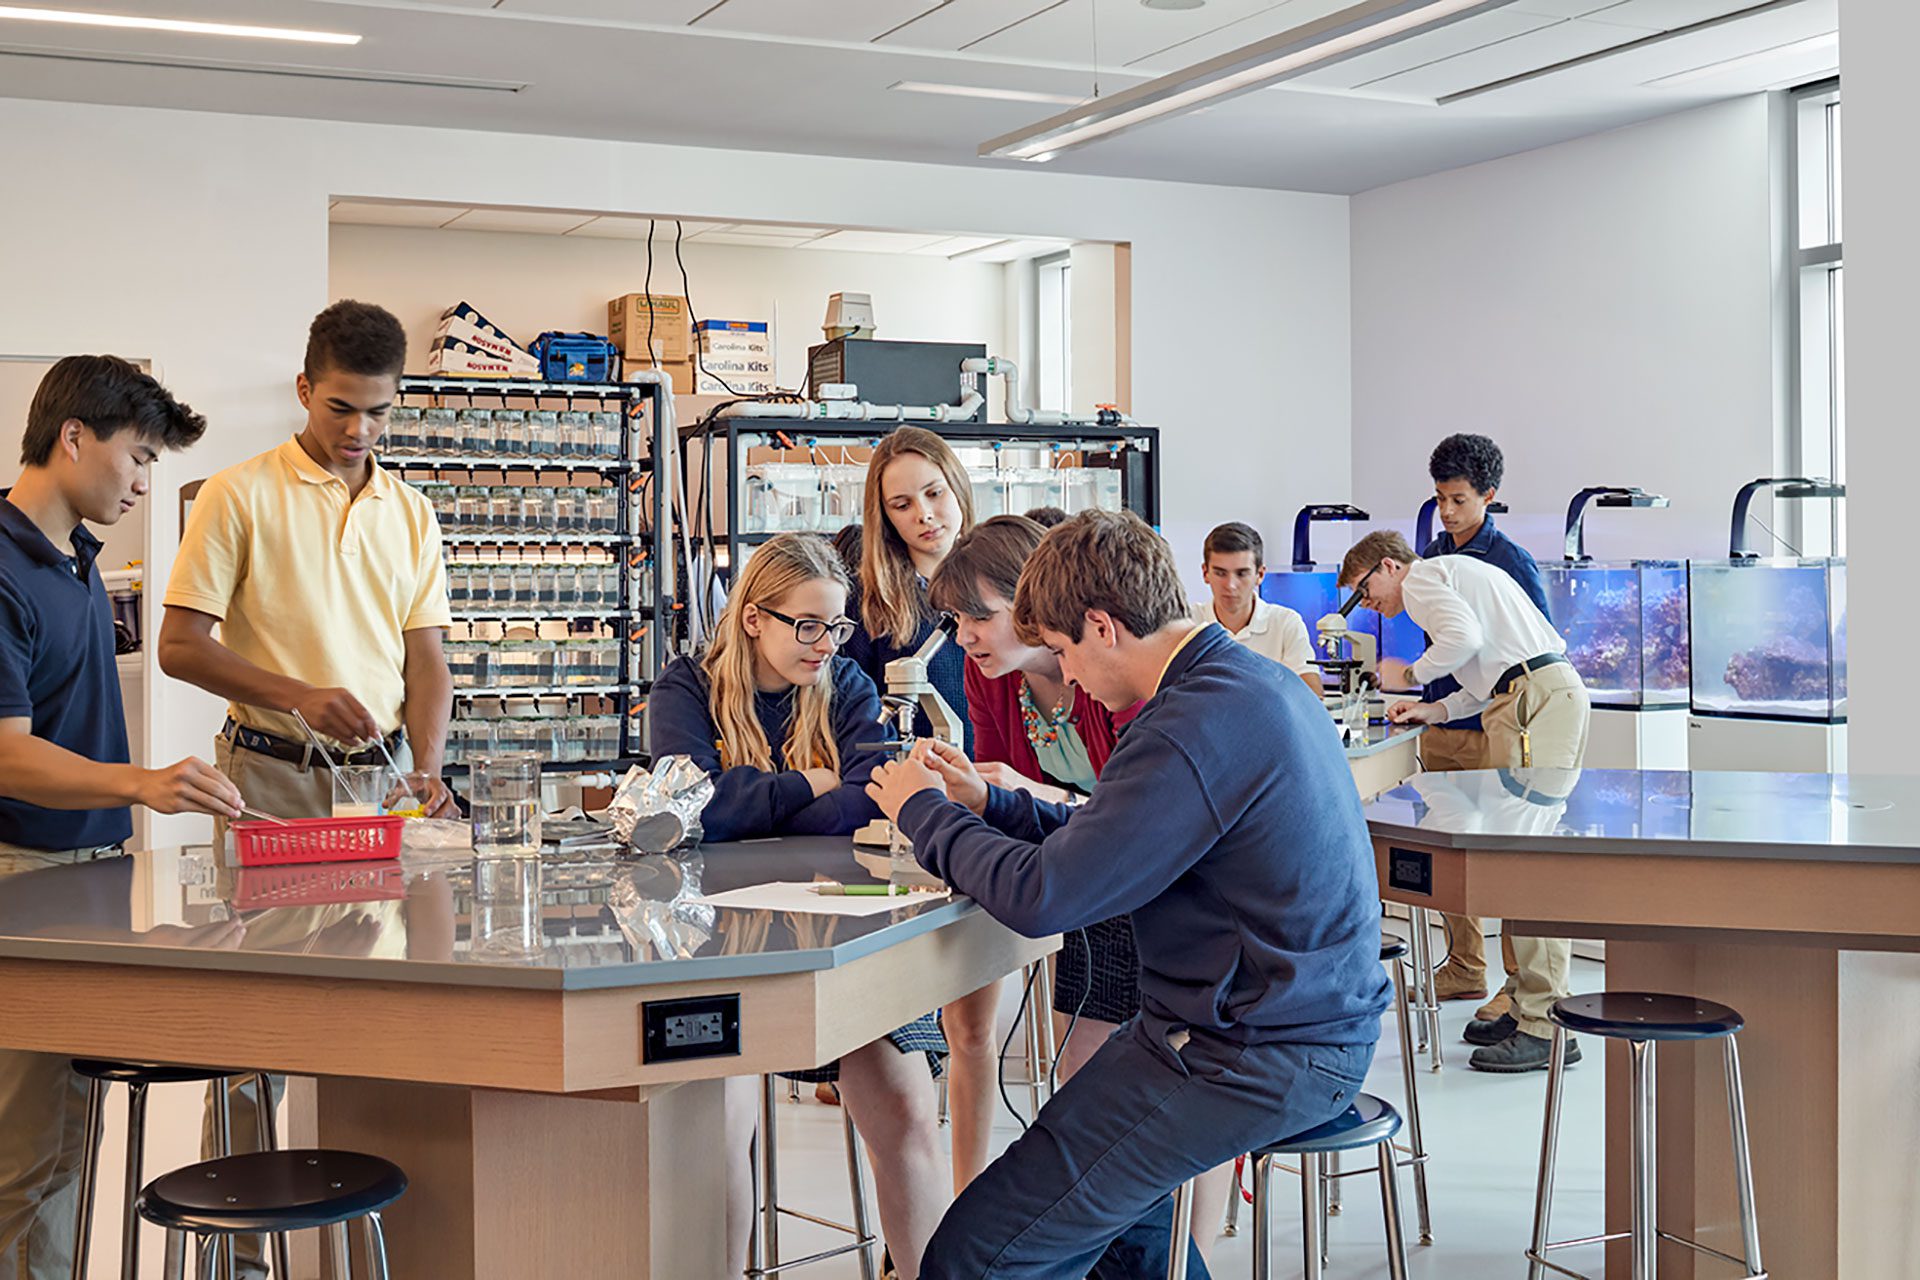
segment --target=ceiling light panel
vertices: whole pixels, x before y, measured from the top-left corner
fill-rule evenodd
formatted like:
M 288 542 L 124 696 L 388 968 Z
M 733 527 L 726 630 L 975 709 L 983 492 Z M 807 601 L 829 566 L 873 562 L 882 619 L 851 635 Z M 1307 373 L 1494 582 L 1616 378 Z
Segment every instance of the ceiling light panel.
M 936 6 L 937 0 L 727 0 L 696 20 L 695 28 L 732 31 L 783 38 L 804 38 L 865 43 L 908 22 Z
M 334 223 L 422 228 L 437 228 L 469 211 L 466 207 L 437 205 L 377 202 L 342 199 L 333 203 L 329 210 L 329 221 Z
M 490 0 L 479 0 L 478 7 L 499 9 L 517 14 L 537 15 L 594 21 L 665 25 L 685 25 L 713 7 L 716 0 L 499 0 L 497 6 Z
M 1019 89 L 998 88 L 989 86 L 916 81 L 897 81 L 887 87 L 889 91 L 962 98 L 1050 105 L 1075 105 L 1087 99 L 1087 94 L 1061 94 Z
M 267 26 L 191 20 L 168 17 L 134 15 L 32 6 L 0 5 L 0 21 L 129 30 L 153 31 L 177 34 L 275 40 L 337 45 L 355 45 L 362 39 L 359 34 Z
M 592 220 L 593 214 L 539 210 L 472 209 L 444 225 L 448 230 L 510 232 L 557 235 L 564 234 Z
M 1162 74 L 1189 66 L 1243 47 L 1258 40 L 1316 21 L 1351 4 L 1354 0 L 1283 0 L 1268 5 L 1238 20 L 1164 44 L 1128 61 L 1128 69 L 1149 74 Z

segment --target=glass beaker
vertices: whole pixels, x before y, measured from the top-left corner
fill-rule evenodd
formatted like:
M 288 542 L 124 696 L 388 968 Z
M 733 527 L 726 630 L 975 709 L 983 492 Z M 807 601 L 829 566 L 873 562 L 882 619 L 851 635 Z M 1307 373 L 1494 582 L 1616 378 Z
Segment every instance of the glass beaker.
M 338 818 L 379 816 L 387 812 L 385 801 L 399 780 L 390 768 L 383 763 L 372 765 L 339 765 L 333 769 L 333 791 L 332 816 Z
M 478 837 L 480 805 L 476 802 L 472 927 L 469 954 L 478 960 L 519 961 L 538 959 L 545 941 L 542 914 L 543 864 L 535 851 L 527 855 L 481 855 Z
M 539 756 L 531 751 L 488 754 L 475 759 L 471 767 L 472 845 L 477 858 L 537 858 L 541 840 L 541 781 Z

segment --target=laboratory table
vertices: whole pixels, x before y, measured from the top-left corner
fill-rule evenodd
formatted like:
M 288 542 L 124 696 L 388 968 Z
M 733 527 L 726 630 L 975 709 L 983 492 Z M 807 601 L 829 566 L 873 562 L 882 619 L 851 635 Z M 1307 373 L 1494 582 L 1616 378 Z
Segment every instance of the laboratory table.
M 395 1276 L 520 1280 L 535 1275 L 703 1278 L 722 1274 L 725 1214 L 720 1079 L 819 1065 L 1050 953 L 1058 939 L 1022 939 L 964 899 L 906 899 L 882 914 L 858 918 L 714 907 L 699 896 L 767 882 L 862 878 L 846 839 L 819 837 L 712 846 L 688 856 L 543 863 L 538 956 L 522 961 L 478 960 L 498 911 L 472 911 L 472 862 L 449 859 L 229 870 L 206 849 L 163 850 L 5 877 L 0 892 L 0 1046 L 83 1056 L 243 1067 L 318 1079 L 296 1095 L 291 1140 L 387 1155 L 410 1173 L 411 1190 L 386 1216 Z
M 1516 933 L 1606 939 L 1608 989 L 1675 992 L 1727 1003 L 1747 1018 L 1740 1038 L 1764 1261 L 1781 1280 L 1912 1280 L 1920 1265 L 1920 937 L 1920 781 L 1858 775 L 1532 769 L 1426 774 L 1376 799 L 1367 809 L 1384 898 L 1394 902 L 1504 920 Z M 1658 1053 L 1658 1211 L 1663 1229 L 1735 1254 L 1741 1252 L 1720 1056 L 1670 1044 Z M 1623 1230 L 1629 1218 L 1626 1050 L 1618 1041 L 1606 1050 L 1606 1214 L 1608 1230 Z M 1683 1248 L 1662 1244 L 1661 1280 L 1693 1276 L 1697 1259 Z M 1625 1245 L 1608 1245 L 1607 1275 L 1628 1275 Z M 1723 1263 L 1699 1261 L 1703 1278 L 1725 1273 Z M 1556 1260 L 1591 1272 L 1577 1251 Z

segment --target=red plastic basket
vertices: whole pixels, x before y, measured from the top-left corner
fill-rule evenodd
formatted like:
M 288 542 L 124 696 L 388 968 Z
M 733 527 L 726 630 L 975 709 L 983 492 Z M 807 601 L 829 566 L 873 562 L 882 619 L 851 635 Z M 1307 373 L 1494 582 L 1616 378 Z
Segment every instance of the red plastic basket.
M 261 866 L 366 860 L 393 859 L 400 856 L 404 818 L 396 816 L 361 817 L 289 820 L 285 825 L 262 822 L 233 823 L 237 858 L 241 866 Z
M 233 907 L 243 910 L 262 908 L 400 900 L 407 894 L 403 869 L 396 863 L 341 863 L 241 867 L 235 875 Z

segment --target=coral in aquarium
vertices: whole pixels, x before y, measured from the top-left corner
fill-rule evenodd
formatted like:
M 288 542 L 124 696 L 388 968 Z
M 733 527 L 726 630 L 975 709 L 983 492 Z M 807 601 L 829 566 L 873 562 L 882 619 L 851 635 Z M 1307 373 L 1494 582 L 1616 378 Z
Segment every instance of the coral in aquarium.
M 1725 674 L 1727 683 L 1742 698 L 1750 701 L 1771 700 L 1806 701 L 1825 700 L 1828 696 L 1828 655 L 1824 646 L 1815 646 L 1795 637 L 1777 637 L 1751 649 L 1731 655 Z
M 1651 688 L 1686 688 L 1690 673 L 1690 642 L 1687 593 L 1682 589 L 1665 593 L 1646 611 L 1643 650 L 1647 684 Z
M 1634 665 L 1633 638 L 1638 626 L 1634 614 L 1635 593 L 1624 588 L 1593 591 L 1584 609 L 1588 620 L 1585 634 L 1578 644 L 1570 646 L 1568 657 L 1587 683 L 1607 688 L 1632 688 L 1638 686 L 1639 674 Z

